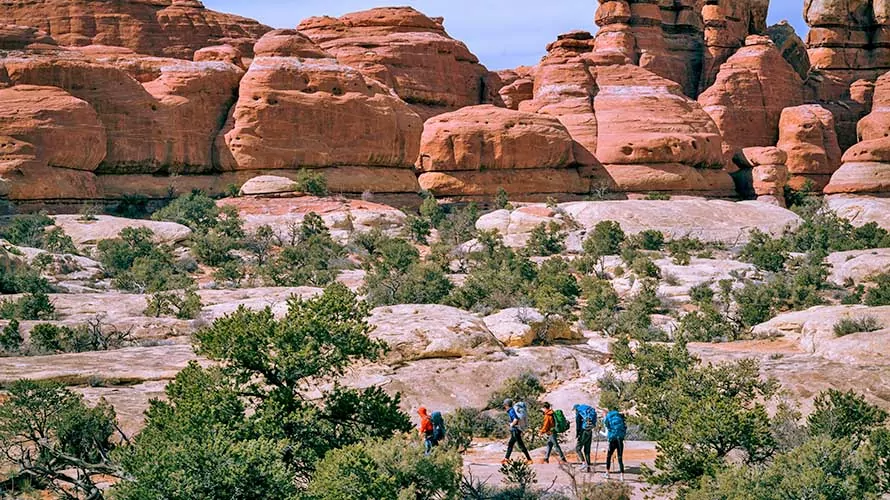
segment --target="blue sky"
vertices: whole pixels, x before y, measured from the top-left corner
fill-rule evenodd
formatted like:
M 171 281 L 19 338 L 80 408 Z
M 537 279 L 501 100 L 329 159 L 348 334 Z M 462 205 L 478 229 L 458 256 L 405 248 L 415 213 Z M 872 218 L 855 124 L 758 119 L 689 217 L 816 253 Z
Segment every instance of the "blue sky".
M 281 28 L 293 28 L 304 18 L 316 15 L 341 15 L 345 13 L 386 5 L 411 5 L 428 15 L 445 17 L 445 25 L 450 35 L 465 42 L 489 69 L 511 68 L 522 64 L 533 65 L 544 55 L 546 44 L 555 39 L 557 34 L 576 29 L 595 30 L 593 19 L 597 2 L 593 0 L 552 0 L 548 2 L 537 0 L 398 0 L 392 1 L 364 0 L 254 0 L 204 0 L 204 4 L 209 8 L 238 14 L 257 19 L 270 26 Z M 803 38 L 807 28 L 802 18 L 803 0 L 772 1 L 770 13 L 770 24 L 786 19 L 792 23 Z

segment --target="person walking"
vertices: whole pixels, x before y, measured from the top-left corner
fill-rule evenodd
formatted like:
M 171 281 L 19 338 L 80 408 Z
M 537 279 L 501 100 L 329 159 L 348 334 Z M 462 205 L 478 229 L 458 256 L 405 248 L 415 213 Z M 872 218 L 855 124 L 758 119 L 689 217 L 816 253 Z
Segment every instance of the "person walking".
M 505 399 L 503 406 L 507 413 L 509 420 L 509 427 L 510 437 L 505 457 L 502 463 L 506 463 L 510 461 L 514 446 L 518 446 L 519 450 L 524 454 L 528 463 L 532 463 L 532 459 L 524 442 L 522 435 L 527 426 L 528 420 L 526 405 L 522 402 L 515 403 L 510 399 Z
M 591 457 L 591 447 L 594 435 L 597 419 L 596 411 L 592 406 L 581 404 L 576 404 L 573 408 L 575 413 L 576 431 L 576 451 L 586 472 L 591 472 L 592 463 L 596 457 Z
M 559 444 L 559 436 L 556 423 L 555 414 L 549 402 L 545 402 L 542 409 L 543 415 L 543 423 L 539 433 L 547 439 L 547 448 L 544 463 L 548 463 L 552 452 L 555 450 L 559 456 L 561 463 L 566 463 L 566 458 Z
M 607 457 L 605 478 L 609 480 L 613 454 L 617 454 L 620 474 L 620 480 L 624 482 L 624 475 L 625 469 L 623 460 L 624 446 L 624 441 L 626 437 L 626 422 L 625 418 L 616 407 L 610 407 L 610 412 L 604 417 L 604 425 L 607 431 L 607 438 L 609 442 Z
M 418 410 L 418 414 L 420 418 L 419 432 L 424 441 L 425 453 L 427 456 L 432 452 L 432 448 L 438 445 L 438 441 L 435 436 L 434 431 L 434 425 L 432 420 L 425 407 L 420 407 Z

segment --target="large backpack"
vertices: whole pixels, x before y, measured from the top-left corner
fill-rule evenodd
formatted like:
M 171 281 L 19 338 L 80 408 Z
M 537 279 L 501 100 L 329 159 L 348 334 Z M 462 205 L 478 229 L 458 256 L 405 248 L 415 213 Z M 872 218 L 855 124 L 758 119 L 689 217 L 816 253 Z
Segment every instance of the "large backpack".
M 430 418 L 433 425 L 433 439 L 437 441 L 441 441 L 445 439 L 446 435 L 446 428 L 443 416 L 442 416 L 441 412 L 437 411 L 432 413 Z
M 570 425 L 564 414 L 562 410 L 558 409 L 554 411 L 555 429 L 557 433 L 563 433 L 569 431 Z
M 616 411 L 612 411 L 607 416 L 606 422 L 608 427 L 608 435 L 609 439 L 625 439 L 627 430 L 625 419 L 623 415 Z
M 519 422 L 517 427 L 522 431 L 525 431 L 528 427 L 528 413 L 526 404 L 523 402 L 518 402 L 514 404 L 513 409 Z
M 587 407 L 582 415 L 582 429 L 587 430 L 595 429 L 597 421 L 597 414 L 595 408 L 591 407 Z

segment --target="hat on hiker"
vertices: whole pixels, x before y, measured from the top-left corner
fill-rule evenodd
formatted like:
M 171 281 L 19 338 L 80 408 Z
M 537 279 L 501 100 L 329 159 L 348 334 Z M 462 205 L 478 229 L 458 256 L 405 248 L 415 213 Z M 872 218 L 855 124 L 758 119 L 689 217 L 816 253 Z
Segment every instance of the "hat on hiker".
M 508 398 L 504 400 L 503 405 L 506 407 L 512 407 L 514 403 L 513 400 Z

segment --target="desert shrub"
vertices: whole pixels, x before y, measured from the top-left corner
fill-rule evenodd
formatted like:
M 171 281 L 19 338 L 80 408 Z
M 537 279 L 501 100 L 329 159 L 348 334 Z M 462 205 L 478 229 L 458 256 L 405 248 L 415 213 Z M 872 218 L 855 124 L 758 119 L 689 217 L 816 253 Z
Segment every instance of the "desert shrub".
M 890 234 L 873 222 L 861 227 L 855 227 L 847 220 L 838 216 L 820 202 L 807 205 L 797 210 L 803 221 L 799 227 L 784 236 L 790 249 L 797 252 L 814 254 L 823 257 L 832 252 L 878 248 L 890 246 Z
M 705 306 L 713 303 L 715 293 L 711 286 L 711 283 L 706 282 L 692 286 L 689 293 L 691 301 L 698 306 Z
M 261 271 L 268 282 L 276 286 L 323 286 L 333 282 L 339 272 L 346 265 L 341 261 L 346 255 L 346 248 L 333 240 L 329 231 L 322 220 L 317 214 L 311 212 L 305 216 L 292 245 L 286 245 Z
M 677 337 L 689 342 L 724 342 L 738 340 L 741 333 L 741 326 L 731 319 L 722 314 L 712 306 L 706 306 L 697 311 L 693 311 L 681 317 L 676 334 Z
M 532 255 L 543 256 L 549 256 L 559 254 L 565 250 L 565 243 L 567 235 L 558 223 L 552 221 L 548 223 L 542 223 L 533 228 L 526 246 L 526 250 Z
M 494 205 L 496 209 L 501 209 L 512 210 L 513 208 L 512 204 L 510 203 L 508 194 L 505 189 L 499 186 L 496 196 L 494 200 Z
M 620 300 L 617 293 L 611 283 L 607 280 L 595 278 L 586 278 L 581 281 L 582 295 L 585 303 L 582 308 L 581 319 L 588 328 L 595 330 L 603 330 L 613 319 L 616 313 Z
M 389 238 L 380 234 L 380 239 L 369 245 L 372 253 L 365 259 L 364 266 L 366 271 L 364 292 L 369 303 L 375 306 L 403 304 L 432 304 L 441 302 L 451 292 L 453 285 L 441 269 L 432 264 L 426 264 L 421 261 L 419 253 L 411 244 L 404 240 Z
M 688 265 L 691 261 L 692 256 L 705 250 L 707 245 L 699 239 L 690 237 L 685 237 L 671 240 L 667 243 L 666 247 L 675 264 L 680 265 Z
M 326 179 L 323 173 L 319 172 L 314 172 L 305 168 L 298 171 L 294 186 L 295 191 L 309 194 L 314 196 L 321 197 L 327 196 L 329 192 Z
M 624 336 L 643 341 L 667 341 L 668 337 L 666 332 L 652 325 L 651 315 L 661 311 L 662 303 L 657 294 L 658 283 L 653 280 L 646 280 L 639 291 L 625 304 L 622 310 L 609 321 L 604 320 L 603 331 L 608 335 L 614 337 Z
M 37 320 L 45 320 L 52 319 L 55 315 L 55 307 L 49 297 L 45 292 L 40 291 L 32 293 L 29 293 L 21 296 L 17 299 L 6 299 L 0 300 L 0 319 Z
M 866 305 L 874 307 L 877 306 L 890 305 L 890 273 L 882 273 L 870 279 L 874 285 L 866 290 L 863 301 Z
M 426 245 L 431 234 L 432 226 L 431 222 L 426 218 L 409 215 L 406 220 L 405 230 L 406 236 L 411 238 L 411 240 L 417 243 Z
M 857 333 L 870 332 L 876 331 L 882 329 L 883 325 L 873 316 L 866 316 L 857 318 L 845 317 L 839 320 L 834 324 L 833 328 L 834 336 L 841 337 Z
M 156 244 L 153 240 L 154 233 L 148 228 L 124 228 L 117 239 L 99 241 L 97 247 L 100 262 L 107 273 L 111 276 L 116 287 L 130 291 L 154 292 L 186 287 L 192 283 L 191 278 L 176 267 L 172 249 L 168 245 Z
M 144 315 L 152 317 L 173 316 L 179 319 L 194 319 L 200 314 L 202 307 L 201 299 L 196 290 L 191 288 L 179 291 L 159 291 L 152 294 L 148 299 Z
M 78 252 L 70 236 L 65 233 L 64 230 L 58 227 L 54 227 L 45 232 L 43 242 L 40 248 L 52 253 L 63 254 L 77 254 Z
M 645 199 L 652 201 L 666 201 L 671 199 L 671 195 L 666 192 L 651 192 L 646 195 Z
M 152 220 L 175 222 L 189 227 L 194 231 L 201 231 L 210 229 L 216 226 L 220 211 L 214 200 L 200 191 L 196 190 L 187 194 L 179 196 L 168 205 L 155 212 L 152 216 Z
M 432 226 L 438 228 L 444 221 L 447 215 L 443 209 L 432 195 L 426 194 L 423 199 L 420 209 L 420 215 L 428 220 Z
M 7 355 L 13 355 L 17 354 L 21 351 L 24 340 L 20 331 L 20 324 L 18 320 L 12 319 L 0 332 L 0 350 Z
M 114 447 L 112 440 L 116 427 L 114 409 L 104 401 L 93 407 L 86 406 L 83 397 L 56 383 L 21 380 L 11 384 L 0 408 L 0 455 L 5 474 L 4 489 L 28 479 L 61 498 L 86 498 L 101 499 L 104 495 L 98 484 L 100 476 L 102 481 L 123 476 L 120 470 L 107 458 Z
M 52 290 L 47 279 L 43 277 L 39 271 L 32 266 L 24 264 L 18 264 L 14 266 L 0 266 L 0 294 L 34 293 L 39 292 L 48 292 Z
M 530 292 L 536 308 L 545 316 L 560 315 L 570 317 L 581 291 L 577 280 L 571 272 L 568 262 L 561 258 L 557 257 L 545 261 L 539 266 L 534 280 L 530 285 Z
M 634 238 L 641 249 L 649 251 L 659 251 L 663 249 L 665 244 L 665 238 L 663 232 L 656 230 L 645 230 L 634 237 Z
M 116 216 L 125 218 L 136 219 L 140 219 L 148 217 L 151 213 L 149 206 L 151 202 L 147 196 L 139 194 L 124 194 L 111 208 L 111 213 Z
M 807 419 L 810 432 L 813 436 L 824 435 L 834 439 L 851 439 L 857 444 L 866 440 L 873 430 L 885 424 L 888 418 L 888 411 L 867 402 L 864 397 L 852 391 L 845 392 L 830 389 L 816 396 L 814 403 L 814 409 Z
M 428 209 L 433 213 L 430 217 L 432 223 L 439 231 L 439 237 L 440 241 L 452 248 L 472 239 L 476 236 L 476 222 L 480 215 L 477 207 L 473 202 L 464 207 L 453 210 L 446 215 L 439 216 L 432 208 Z M 439 223 L 435 224 L 435 219 L 442 217 Z
M 598 259 L 611 255 L 616 255 L 621 251 L 621 246 L 627 238 L 619 223 L 614 221 L 600 221 L 594 228 L 590 235 L 583 241 L 582 246 L 584 252 L 588 255 Z
M 503 422 L 486 411 L 469 407 L 461 407 L 446 415 L 447 436 L 444 447 L 455 450 L 459 453 L 464 453 L 470 446 L 474 438 L 502 438 L 506 436 L 506 430 Z
M 42 248 L 44 244 L 46 232 L 46 228 L 54 224 L 54 220 L 44 213 L 35 214 L 17 215 L 11 217 L 3 226 L 0 226 L 0 238 L 4 239 L 14 245 L 35 248 Z
M 276 239 L 274 231 L 270 225 L 264 225 L 257 228 L 255 232 L 246 236 L 242 244 L 243 248 L 254 258 L 258 266 L 262 266 L 266 264 L 270 256 L 273 249 L 276 245 Z
M 784 239 L 778 238 L 774 238 L 758 229 L 751 230 L 749 241 L 742 250 L 741 255 L 742 260 L 753 264 L 760 269 L 772 272 L 778 272 L 783 270 L 788 256 L 787 243 Z
M 751 327 L 766 321 L 784 311 L 804 309 L 825 303 L 821 293 L 829 286 L 827 282 L 828 271 L 823 265 L 810 263 L 796 263 L 789 272 L 777 274 L 762 282 L 748 282 L 741 288 L 733 292 L 740 321 L 746 327 Z
M 45 323 L 35 325 L 30 334 L 31 347 L 38 353 L 72 353 L 113 350 L 128 346 L 133 343 L 132 329 L 122 330 L 106 322 L 104 316 L 98 316 L 75 328 Z
M 661 278 L 662 274 L 661 270 L 650 257 L 640 254 L 635 257 L 629 264 L 630 270 L 640 278 L 654 278 L 656 279 Z
M 573 325 L 563 317 L 555 316 L 557 317 L 545 317 L 543 320 L 530 323 L 529 326 L 535 339 L 534 343 L 537 345 L 550 345 L 559 340 L 566 340 L 579 337 Z
M 460 485 L 462 461 L 458 453 L 441 450 L 425 456 L 423 448 L 416 443 L 407 442 L 404 438 L 396 438 L 388 441 L 371 441 L 355 444 L 330 452 L 319 463 L 308 489 L 310 497 L 321 500 L 360 499 L 372 500 L 379 499 L 408 499 L 456 498 Z
M 633 494 L 633 490 L 630 485 L 624 482 L 608 481 L 600 483 L 588 483 L 579 486 L 574 493 L 578 500 L 631 500 Z
M 220 283 L 227 284 L 235 287 L 239 287 L 242 281 L 246 278 L 247 274 L 244 264 L 240 259 L 231 259 L 222 263 L 212 274 L 213 279 Z

